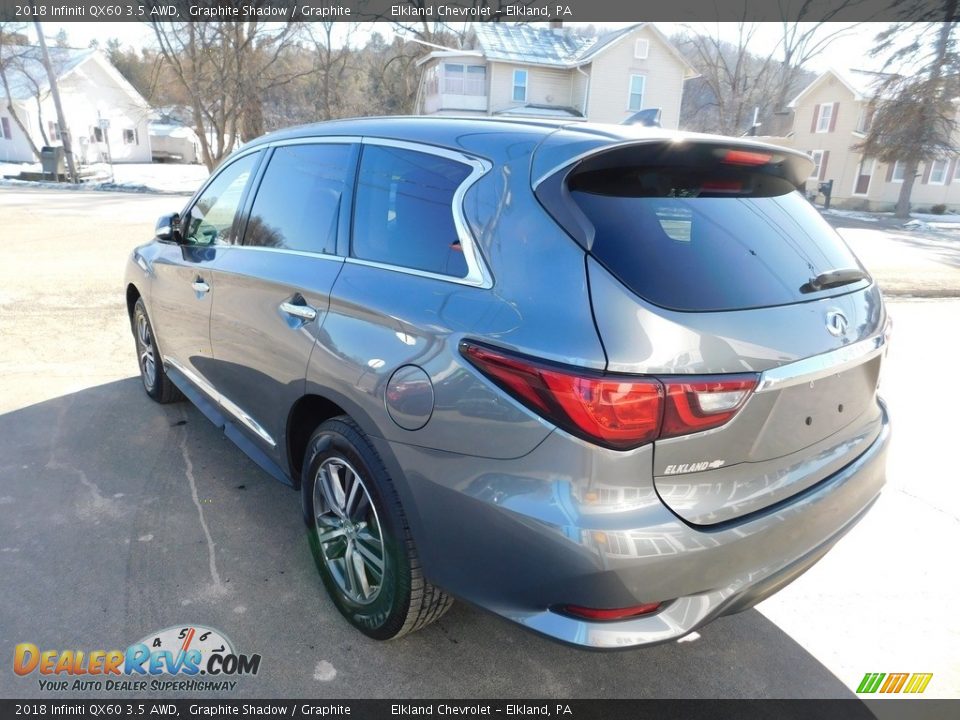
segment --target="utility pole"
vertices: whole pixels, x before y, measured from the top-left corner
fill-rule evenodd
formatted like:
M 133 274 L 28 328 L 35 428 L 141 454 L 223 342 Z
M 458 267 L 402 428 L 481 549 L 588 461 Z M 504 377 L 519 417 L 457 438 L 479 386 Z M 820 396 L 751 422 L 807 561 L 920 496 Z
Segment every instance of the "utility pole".
M 42 60 L 50 83 L 51 94 L 53 99 L 61 136 L 69 174 L 71 182 L 78 183 L 78 179 L 72 149 L 70 133 L 65 121 L 57 81 L 52 68 L 42 29 L 41 23 L 36 20 L 34 22 L 41 51 Z

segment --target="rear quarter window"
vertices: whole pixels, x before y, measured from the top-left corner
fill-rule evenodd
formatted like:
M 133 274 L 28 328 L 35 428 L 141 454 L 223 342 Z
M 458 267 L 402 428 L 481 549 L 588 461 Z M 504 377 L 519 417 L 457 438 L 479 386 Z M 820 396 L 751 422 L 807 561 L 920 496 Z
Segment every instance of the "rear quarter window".
M 363 149 L 358 176 L 356 200 L 353 219 L 352 254 L 357 258 L 460 278 L 467 276 L 468 269 L 454 219 L 453 201 L 457 190 L 472 172 L 471 166 L 439 155 L 388 146 L 366 145 Z

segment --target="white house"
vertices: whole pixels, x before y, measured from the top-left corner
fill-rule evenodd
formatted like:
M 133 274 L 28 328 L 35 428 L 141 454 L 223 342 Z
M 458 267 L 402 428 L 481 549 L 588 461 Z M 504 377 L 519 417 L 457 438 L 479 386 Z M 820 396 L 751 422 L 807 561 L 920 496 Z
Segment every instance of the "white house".
M 436 49 L 419 60 L 421 75 L 416 111 L 423 114 L 492 115 L 579 119 L 618 124 L 642 109 L 660 108 L 662 127 L 678 128 L 684 82 L 698 74 L 663 33 L 650 23 L 638 23 L 588 39 L 558 24 L 546 28 L 514 23 L 483 22 L 474 24 L 474 41 L 469 49 Z
M 102 161 L 109 156 L 116 163 L 151 162 L 151 150 L 148 124 L 149 104 L 99 50 L 90 49 L 49 48 L 52 68 L 57 77 L 65 120 L 71 135 L 74 153 L 81 164 Z M 30 46 L 9 46 L 3 50 L 11 98 L 0 85 L 0 162 L 32 162 L 36 160 L 29 143 L 6 107 L 12 104 L 36 146 L 61 145 L 64 128 L 59 127 L 47 77 L 38 48 Z

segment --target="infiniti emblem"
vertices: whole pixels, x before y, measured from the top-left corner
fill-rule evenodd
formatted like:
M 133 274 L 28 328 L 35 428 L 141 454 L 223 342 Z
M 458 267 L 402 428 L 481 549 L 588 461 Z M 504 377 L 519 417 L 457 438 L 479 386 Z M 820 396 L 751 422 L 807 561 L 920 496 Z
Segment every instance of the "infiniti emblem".
M 840 311 L 827 311 L 826 318 L 826 329 L 830 334 L 838 337 L 844 334 L 847 328 L 848 321 L 845 315 Z

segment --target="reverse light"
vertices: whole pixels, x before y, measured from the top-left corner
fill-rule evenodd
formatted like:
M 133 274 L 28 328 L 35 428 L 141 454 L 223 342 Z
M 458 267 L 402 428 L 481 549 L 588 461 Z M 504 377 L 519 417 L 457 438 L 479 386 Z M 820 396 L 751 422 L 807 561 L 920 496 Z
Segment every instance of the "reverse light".
M 579 368 L 565 367 L 511 354 L 469 342 L 462 342 L 460 348 L 463 355 L 486 376 L 516 399 L 545 419 L 576 436 L 605 447 L 618 450 L 632 449 L 661 438 L 684 435 L 718 427 L 729 421 L 742 407 L 756 385 L 757 375 L 734 375 L 676 378 L 603 374 Z
M 564 605 L 559 609 L 566 614 L 589 620 L 600 621 L 613 621 L 629 619 L 654 613 L 661 607 L 662 603 L 654 602 L 630 607 L 614 609 L 596 609 L 573 605 Z

